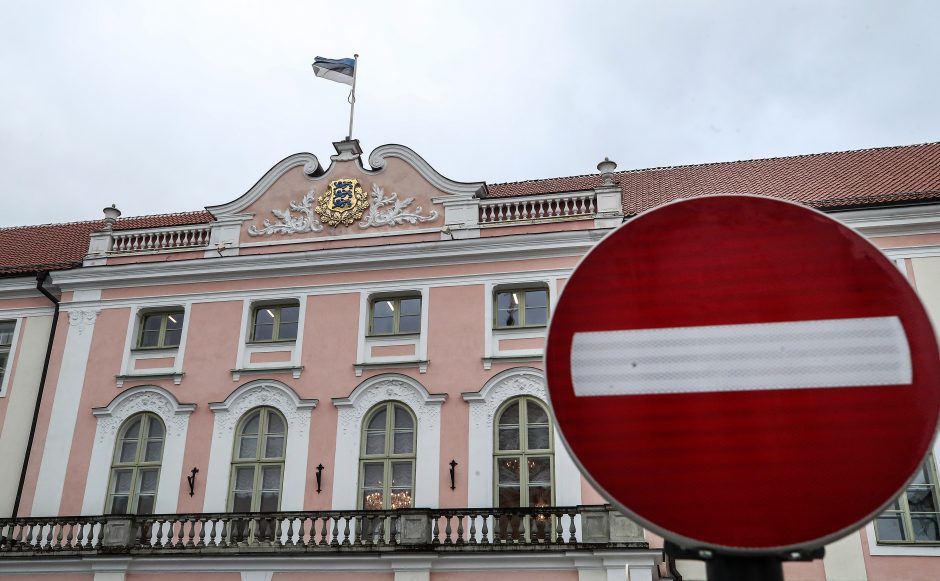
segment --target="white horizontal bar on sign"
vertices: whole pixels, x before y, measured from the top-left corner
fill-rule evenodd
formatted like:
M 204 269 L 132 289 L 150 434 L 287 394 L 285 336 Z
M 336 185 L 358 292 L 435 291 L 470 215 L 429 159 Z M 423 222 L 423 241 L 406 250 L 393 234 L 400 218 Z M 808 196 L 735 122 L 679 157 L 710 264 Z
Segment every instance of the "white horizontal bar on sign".
M 574 391 L 576 396 L 598 396 L 866 386 L 911 384 L 912 366 L 909 348 L 903 327 L 897 316 L 772 323 L 668 328 L 574 333 L 571 354 L 571 372 Z

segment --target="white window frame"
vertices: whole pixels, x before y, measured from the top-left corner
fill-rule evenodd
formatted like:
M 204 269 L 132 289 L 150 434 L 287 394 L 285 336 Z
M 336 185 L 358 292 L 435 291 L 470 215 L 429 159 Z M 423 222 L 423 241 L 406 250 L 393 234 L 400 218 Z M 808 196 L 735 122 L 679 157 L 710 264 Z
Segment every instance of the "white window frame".
M 294 379 L 299 379 L 302 371 L 301 361 L 302 357 L 304 332 L 307 315 L 308 294 L 288 294 L 273 297 L 255 298 L 244 298 L 242 317 L 235 367 L 232 371 L 232 381 L 239 381 L 243 372 L 258 370 L 289 370 Z M 251 337 L 254 324 L 253 315 L 256 308 L 266 305 L 285 305 L 296 302 L 299 307 L 297 336 L 295 340 L 260 342 L 252 342 Z M 283 361 L 251 363 L 251 356 L 256 353 L 289 353 L 288 358 Z
M 8 387 L 12 381 L 13 372 L 13 368 L 16 361 L 16 357 L 18 344 L 23 321 L 22 317 L 13 319 L 2 319 L 0 322 L 5 323 L 13 322 L 14 325 L 12 334 L 10 348 L 8 353 L 7 362 L 3 375 L 0 379 L 0 397 L 5 397 L 7 393 Z
M 429 320 L 430 286 L 403 286 L 399 287 L 389 287 L 379 291 L 360 291 L 359 327 L 355 371 L 356 376 L 360 377 L 366 367 L 389 367 L 402 366 L 417 367 L 420 373 L 426 373 L 428 362 L 427 352 L 429 347 L 427 343 Z M 406 296 L 421 297 L 421 313 L 420 330 L 419 334 L 393 335 L 395 334 L 370 336 L 369 332 L 371 324 L 371 302 L 384 297 L 397 298 Z M 413 346 L 414 353 L 406 355 L 372 356 L 373 348 L 385 346 Z
M 503 280 L 498 282 L 487 282 L 484 286 L 484 346 L 483 369 L 490 370 L 494 361 L 503 360 L 520 362 L 537 360 L 544 355 L 544 341 L 547 336 L 548 325 L 536 327 L 495 328 L 495 296 L 498 291 L 503 289 L 520 288 L 531 289 L 545 287 L 548 292 L 548 310 L 549 318 L 555 309 L 558 297 L 558 276 L 542 277 L 522 277 L 512 280 Z M 539 339 L 543 339 L 543 346 L 538 348 L 500 349 L 500 340 L 527 339 Z
M 184 357 L 188 338 L 192 308 L 192 300 L 183 302 L 169 302 L 158 304 L 137 305 L 131 308 L 121 367 L 121 373 L 117 379 L 117 387 L 122 387 L 126 381 L 137 377 L 144 378 L 158 376 L 171 376 L 176 386 L 182 382 Z M 138 339 L 145 314 L 183 310 L 183 325 L 179 345 L 174 347 L 152 348 L 137 349 Z M 173 358 L 172 366 L 136 370 L 136 363 L 141 360 Z

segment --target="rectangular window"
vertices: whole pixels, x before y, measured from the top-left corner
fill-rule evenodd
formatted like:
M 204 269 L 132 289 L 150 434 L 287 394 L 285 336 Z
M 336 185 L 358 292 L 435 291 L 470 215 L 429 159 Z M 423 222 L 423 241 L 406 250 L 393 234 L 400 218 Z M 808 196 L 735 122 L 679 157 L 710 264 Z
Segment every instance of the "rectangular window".
M 940 543 L 940 494 L 938 490 L 936 463 L 931 455 L 921 467 L 914 479 L 892 505 L 875 519 L 876 535 L 879 543 Z
M 370 306 L 370 335 L 403 335 L 420 333 L 421 321 L 421 296 L 403 296 L 401 297 L 386 297 L 372 299 Z
M 299 304 L 288 304 L 262 305 L 253 308 L 251 342 L 295 341 L 297 336 L 299 317 Z
M 9 358 L 12 342 L 15 323 L 11 322 L 0 322 L 0 385 L 2 385 L 6 372 L 7 367 L 9 363 Z
M 137 348 L 143 349 L 158 348 L 173 348 L 178 347 L 181 339 L 184 317 L 184 311 L 176 311 L 154 312 L 144 313 L 141 317 L 140 331 L 138 337 Z
M 546 326 L 548 319 L 548 288 L 525 288 L 497 290 L 495 294 L 495 328 L 539 327 Z

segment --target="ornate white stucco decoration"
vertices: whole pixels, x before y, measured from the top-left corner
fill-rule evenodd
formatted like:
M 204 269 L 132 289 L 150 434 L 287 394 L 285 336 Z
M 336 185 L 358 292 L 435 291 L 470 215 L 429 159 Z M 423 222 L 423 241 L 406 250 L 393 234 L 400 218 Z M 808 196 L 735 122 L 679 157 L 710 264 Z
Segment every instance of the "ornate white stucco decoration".
M 258 228 L 254 225 L 250 225 L 247 231 L 250 236 L 258 236 L 276 234 L 294 234 L 312 232 L 319 232 L 323 230 L 323 226 L 316 215 L 314 206 L 316 199 L 315 189 L 311 189 L 300 202 L 290 201 L 288 209 L 283 210 L 273 209 L 272 213 L 280 220 L 273 223 L 266 218 L 263 222 L 263 228 Z M 300 215 L 295 215 L 291 212 L 296 212 Z
M 523 368 L 510 369 L 499 374 L 490 379 L 480 391 L 462 394 L 463 399 L 470 404 L 471 429 L 478 429 L 492 432 L 494 417 L 497 410 L 504 402 L 513 397 L 527 395 L 546 401 L 547 397 L 544 377 L 541 371 L 534 368 Z
M 399 201 L 397 192 L 386 196 L 383 189 L 373 182 L 372 193 L 372 201 L 368 214 L 363 221 L 359 222 L 359 228 L 400 225 L 406 222 L 413 225 L 422 222 L 434 221 L 438 216 L 437 210 L 432 210 L 425 216 L 421 215 L 422 207 L 418 206 L 411 211 L 405 211 L 413 202 L 415 198 L 409 197 Z
M 159 416 L 164 421 L 168 435 L 178 435 L 185 430 L 189 416 L 195 409 L 195 404 L 180 404 L 170 392 L 157 386 L 139 386 L 124 391 L 105 407 L 93 409 L 92 413 L 98 420 L 96 439 L 99 443 L 108 438 L 113 439 L 117 431 L 126 419 L 139 412 L 150 412 Z
M 407 376 L 398 374 L 383 374 L 364 380 L 347 398 L 333 398 L 333 403 L 338 412 L 336 456 L 333 477 L 333 509 L 355 509 L 357 504 L 358 470 L 362 421 L 370 409 L 378 403 L 391 400 L 403 403 L 415 413 L 417 421 L 416 475 L 415 480 L 415 506 L 435 508 L 438 504 L 439 494 L 440 437 L 441 426 L 440 409 L 446 398 L 446 394 L 431 394 L 417 381 Z
M 100 311 L 100 309 L 77 309 L 68 311 L 70 326 L 76 327 L 78 334 L 82 335 L 85 331 L 93 326 Z
M 151 412 L 161 418 L 166 429 L 155 509 L 157 513 L 176 512 L 189 417 L 196 408 L 196 404 L 180 404 L 171 392 L 156 386 L 146 385 L 131 388 L 118 395 L 107 406 L 93 409 L 92 413 L 97 419 L 96 434 L 92 449 L 82 507 L 82 514 L 101 514 L 105 509 L 104 505 L 117 432 L 127 419 L 140 412 Z
M 272 380 L 256 380 L 248 383 L 238 388 L 223 402 L 209 404 L 209 409 L 216 413 L 216 429 L 231 434 L 242 415 L 252 408 L 260 406 L 270 406 L 279 410 L 285 417 L 289 425 L 295 425 L 307 429 L 310 424 L 310 412 L 319 402 L 315 399 L 301 399 L 288 385 Z

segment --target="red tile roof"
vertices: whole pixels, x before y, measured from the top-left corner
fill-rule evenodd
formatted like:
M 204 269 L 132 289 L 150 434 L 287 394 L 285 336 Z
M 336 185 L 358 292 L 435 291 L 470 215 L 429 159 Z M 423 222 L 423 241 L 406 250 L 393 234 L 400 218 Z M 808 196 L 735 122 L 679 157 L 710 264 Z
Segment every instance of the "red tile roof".
M 845 208 L 912 201 L 940 200 L 940 142 L 926 144 L 754 160 L 656 168 L 615 172 L 614 179 L 623 191 L 623 210 L 629 216 L 667 202 L 686 197 L 723 193 L 752 193 L 782 198 L 825 209 Z M 601 185 L 599 174 L 587 175 L 488 185 L 488 197 L 508 197 L 585 190 Z
M 80 264 L 88 250 L 89 235 L 103 226 L 103 220 L 90 221 L 7 228 L 0 229 L 0 276 L 26 275 L 43 271 L 68 269 Z M 123 218 L 115 224 L 114 230 L 122 230 L 206 223 L 213 220 L 212 215 L 205 211 Z
M 656 168 L 616 172 L 613 178 L 622 190 L 624 213 L 631 215 L 679 198 L 720 193 L 750 193 L 779 197 L 823 209 L 847 208 L 922 201 L 940 201 L 940 142 L 926 144 L 754 160 Z M 0 229 L 0 276 L 24 275 L 49 270 L 67 269 L 79 265 L 87 251 L 89 234 L 101 228 L 103 220 Z M 487 197 L 509 197 L 586 190 L 600 185 L 601 179 L 598 174 L 494 184 L 487 187 Z M 208 223 L 214 219 L 206 210 L 183 213 L 123 218 L 114 227 L 119 230 Z

